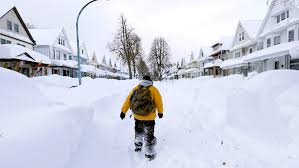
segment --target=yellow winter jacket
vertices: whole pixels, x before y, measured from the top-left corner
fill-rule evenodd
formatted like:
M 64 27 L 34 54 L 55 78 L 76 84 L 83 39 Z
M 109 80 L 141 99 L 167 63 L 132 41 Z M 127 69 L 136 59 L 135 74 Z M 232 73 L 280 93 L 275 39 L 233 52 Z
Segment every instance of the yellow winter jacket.
M 134 117 L 138 120 L 147 121 L 151 120 L 155 120 L 155 119 L 157 115 L 157 111 L 158 109 L 158 113 L 163 113 L 163 105 L 162 98 L 157 88 L 153 86 L 150 86 L 149 88 L 151 95 L 153 101 L 156 107 L 152 113 L 150 113 L 146 116 L 142 116 L 135 114 L 134 113 Z M 126 99 L 124 103 L 122 108 L 122 112 L 126 113 L 129 110 L 130 106 L 130 99 L 135 90 L 140 86 L 136 86 L 131 92 Z

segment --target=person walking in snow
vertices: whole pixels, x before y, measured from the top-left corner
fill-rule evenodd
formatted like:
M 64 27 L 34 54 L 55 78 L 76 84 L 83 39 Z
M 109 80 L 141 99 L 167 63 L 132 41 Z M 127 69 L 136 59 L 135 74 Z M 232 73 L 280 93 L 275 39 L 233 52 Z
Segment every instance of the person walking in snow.
M 141 152 L 143 144 L 143 137 L 145 144 L 145 157 L 151 160 L 155 158 L 156 154 L 154 147 L 157 142 L 156 138 L 154 135 L 155 123 L 155 119 L 157 116 L 157 110 L 159 118 L 163 118 L 163 105 L 162 98 L 157 88 L 153 86 L 153 82 L 149 76 L 144 76 L 142 80 L 139 85 L 134 88 L 128 96 L 125 101 L 120 114 L 120 117 L 123 121 L 129 108 L 132 110 L 134 116 L 135 122 L 135 152 Z

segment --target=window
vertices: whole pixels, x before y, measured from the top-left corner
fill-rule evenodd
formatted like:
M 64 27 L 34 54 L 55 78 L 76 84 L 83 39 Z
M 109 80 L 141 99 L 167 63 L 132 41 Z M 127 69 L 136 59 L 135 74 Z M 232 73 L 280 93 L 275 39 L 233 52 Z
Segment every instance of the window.
M 253 48 L 249 48 L 249 52 L 250 54 L 253 53 Z
M 296 31 L 292 30 L 288 32 L 288 42 L 290 42 L 294 41 L 294 32 Z
M 67 56 L 68 55 L 64 54 L 64 60 L 67 60 Z
M 289 17 L 289 9 L 286 13 L 287 17 L 288 19 Z
M 60 60 L 60 51 L 56 50 L 56 59 Z
M 280 23 L 280 15 L 278 15 L 277 18 L 277 23 Z
M 2 39 L 1 40 L 1 44 L 6 44 L 6 40 Z
M 281 16 L 281 21 L 285 20 L 286 18 L 286 13 L 282 13 Z
M 84 54 L 84 50 L 82 50 L 82 54 Z
M 237 58 L 241 56 L 241 55 L 240 51 L 236 52 L 235 52 L 234 56 L 235 54 L 235 58 Z
M 72 56 L 69 56 L 69 60 L 72 60 Z
M 8 20 L 7 21 L 7 29 L 9 30 L 13 30 L 12 27 L 12 22 Z
M 1 39 L 1 44 L 11 44 L 11 41 L 3 39 Z
M 260 50 L 264 49 L 264 45 L 263 41 L 260 41 L 258 44 L 258 50 Z
M 271 47 L 271 38 L 267 39 L 267 48 L 270 47 Z
M 59 37 L 58 40 L 58 44 L 61 44 L 61 41 Z
M 14 31 L 18 33 L 19 33 L 19 25 L 18 24 L 14 24 Z
M 279 36 L 275 37 L 274 38 L 274 45 L 277 45 L 281 43 L 281 37 Z
M 239 34 L 239 42 L 241 42 L 245 40 L 245 34 L 246 33 L 242 32 L 240 33 Z
M 278 69 L 279 69 L 279 61 L 276 61 L 275 64 L 275 70 Z
M 55 50 L 53 48 L 53 55 L 52 59 L 55 59 Z

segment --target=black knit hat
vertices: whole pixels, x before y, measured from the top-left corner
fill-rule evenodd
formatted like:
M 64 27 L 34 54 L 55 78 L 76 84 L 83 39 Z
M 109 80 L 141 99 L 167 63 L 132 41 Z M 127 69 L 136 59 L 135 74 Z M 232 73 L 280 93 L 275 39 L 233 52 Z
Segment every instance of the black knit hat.
M 152 81 L 150 77 L 151 76 L 146 75 L 144 76 L 143 76 L 142 80 L 145 80 Z

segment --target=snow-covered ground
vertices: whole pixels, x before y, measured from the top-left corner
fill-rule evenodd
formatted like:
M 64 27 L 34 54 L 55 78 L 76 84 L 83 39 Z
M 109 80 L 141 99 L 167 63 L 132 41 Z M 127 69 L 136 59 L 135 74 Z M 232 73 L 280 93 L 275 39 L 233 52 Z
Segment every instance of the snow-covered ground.
M 156 160 L 149 162 L 144 159 L 143 154 L 133 153 L 134 123 L 128 114 L 124 122 L 119 119 L 120 108 L 125 98 L 134 85 L 138 84 L 137 80 L 118 81 L 114 80 L 84 78 L 82 87 L 74 87 L 77 83 L 77 79 L 55 76 L 41 77 L 30 79 L 11 71 L 0 68 L 0 108 L 0 168 L 80 168 L 117 167 L 129 168 L 158 167 L 191 168 L 195 167 L 208 168 L 218 168 L 222 167 L 235 168 L 299 168 L 299 103 L 298 99 L 299 87 L 299 71 L 284 70 L 267 72 L 246 78 L 238 75 L 215 79 L 207 77 L 190 80 L 159 82 L 155 83 L 163 96 L 165 111 L 164 119 L 157 119 L 156 130 L 156 135 L 158 139 L 157 149 L 158 153 Z

